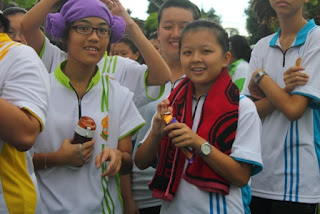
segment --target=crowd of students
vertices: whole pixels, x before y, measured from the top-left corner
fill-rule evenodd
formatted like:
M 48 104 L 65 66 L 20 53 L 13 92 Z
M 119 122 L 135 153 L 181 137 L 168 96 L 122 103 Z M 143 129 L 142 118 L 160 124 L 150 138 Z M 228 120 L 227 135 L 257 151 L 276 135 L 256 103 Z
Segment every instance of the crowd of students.
M 147 38 L 130 16 L 119 0 L 42 0 L 28 11 L 14 6 L 0 12 L 0 115 L 0 213 L 105 213 L 144 214 L 195 213 L 312 214 L 317 212 L 320 201 L 320 90 L 316 74 L 320 61 L 320 29 L 313 20 L 306 20 L 303 16 L 303 6 L 309 0 L 252 0 L 251 5 L 260 20 L 266 22 L 277 19 L 281 27 L 277 32 L 260 40 L 255 46 L 252 52 L 246 38 L 237 35 L 229 38 L 224 28 L 212 20 L 202 19 L 199 7 L 187 0 L 165 0 L 158 12 L 158 30 Z M 71 141 L 81 116 L 90 116 L 95 122 L 96 126 L 91 139 L 83 143 Z M 60 40 L 67 49 L 63 51 L 46 36 Z M 46 20 L 45 29 L 41 27 Z

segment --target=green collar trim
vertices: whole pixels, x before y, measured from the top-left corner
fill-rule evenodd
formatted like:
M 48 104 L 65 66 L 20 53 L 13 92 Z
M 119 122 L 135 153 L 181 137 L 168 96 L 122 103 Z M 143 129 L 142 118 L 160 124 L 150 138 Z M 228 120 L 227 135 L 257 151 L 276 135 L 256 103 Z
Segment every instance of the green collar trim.
M 228 72 L 231 77 L 233 76 L 237 67 L 240 63 L 241 62 L 245 60 L 241 58 L 242 59 L 239 59 L 233 63 L 232 63 L 230 67 L 229 72 Z
M 67 61 L 65 61 L 61 63 L 54 72 L 54 74 L 56 78 L 62 85 L 71 90 L 74 91 L 70 83 L 70 80 L 65 74 L 62 70 L 61 68 L 64 67 Z M 94 76 L 92 78 L 90 82 L 86 91 L 87 92 L 94 86 L 98 84 L 100 80 L 100 74 L 97 64 L 96 66 L 96 72 Z

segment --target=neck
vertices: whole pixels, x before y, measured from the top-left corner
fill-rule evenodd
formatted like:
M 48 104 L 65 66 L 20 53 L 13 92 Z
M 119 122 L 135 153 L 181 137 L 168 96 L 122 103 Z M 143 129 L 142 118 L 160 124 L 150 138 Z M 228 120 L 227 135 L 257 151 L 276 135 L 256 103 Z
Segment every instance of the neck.
M 76 62 L 77 63 L 72 62 L 72 60 L 68 60 L 64 68 L 63 67 L 63 71 L 65 74 L 69 79 L 72 86 L 77 93 L 79 98 L 81 98 L 85 93 L 88 87 L 92 77 L 95 75 L 96 69 L 95 71 L 96 66 L 94 65 L 87 66 Z
M 164 59 L 166 63 L 170 69 L 170 70 L 172 74 L 170 81 L 173 83 L 177 81 L 184 73 L 183 73 L 180 61 L 178 58 L 166 57 L 164 57 Z
M 298 33 L 304 26 L 307 22 L 302 16 L 300 13 L 299 15 L 298 15 L 291 17 L 283 17 L 279 18 L 278 17 L 281 28 L 281 36 L 285 37 L 288 36 L 292 35 L 296 36 Z

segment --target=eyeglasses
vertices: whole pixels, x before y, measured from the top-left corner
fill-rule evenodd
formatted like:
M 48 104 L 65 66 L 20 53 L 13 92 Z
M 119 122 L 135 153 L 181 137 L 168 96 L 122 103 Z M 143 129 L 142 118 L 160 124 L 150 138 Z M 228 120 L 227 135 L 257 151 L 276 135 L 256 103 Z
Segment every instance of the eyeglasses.
M 24 35 L 19 32 L 14 32 L 10 31 L 7 33 L 9 37 L 14 38 L 17 36 L 21 37 L 22 36 Z
M 81 25 L 72 26 L 72 29 L 75 29 L 77 33 L 85 35 L 91 35 L 95 29 L 97 34 L 97 35 L 104 38 L 107 38 L 111 36 L 112 31 L 108 28 L 101 27 L 95 28 L 91 26 L 85 25 L 83 25 L 79 24 Z

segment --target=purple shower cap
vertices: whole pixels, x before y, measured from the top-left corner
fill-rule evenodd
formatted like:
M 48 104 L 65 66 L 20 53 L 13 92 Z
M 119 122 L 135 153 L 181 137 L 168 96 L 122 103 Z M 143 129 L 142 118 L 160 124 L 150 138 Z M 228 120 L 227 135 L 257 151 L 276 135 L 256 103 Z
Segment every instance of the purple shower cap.
M 98 17 L 104 19 L 108 23 L 112 33 L 110 40 L 110 43 L 115 43 L 120 40 L 123 36 L 125 31 L 125 23 L 122 17 L 117 16 L 113 16 L 110 11 L 106 6 L 106 5 L 99 0 L 68 0 L 61 8 L 60 12 L 56 13 L 49 13 L 47 17 L 46 24 L 46 31 L 51 35 L 56 38 L 62 38 L 67 24 L 72 23 L 83 18 L 90 17 Z

